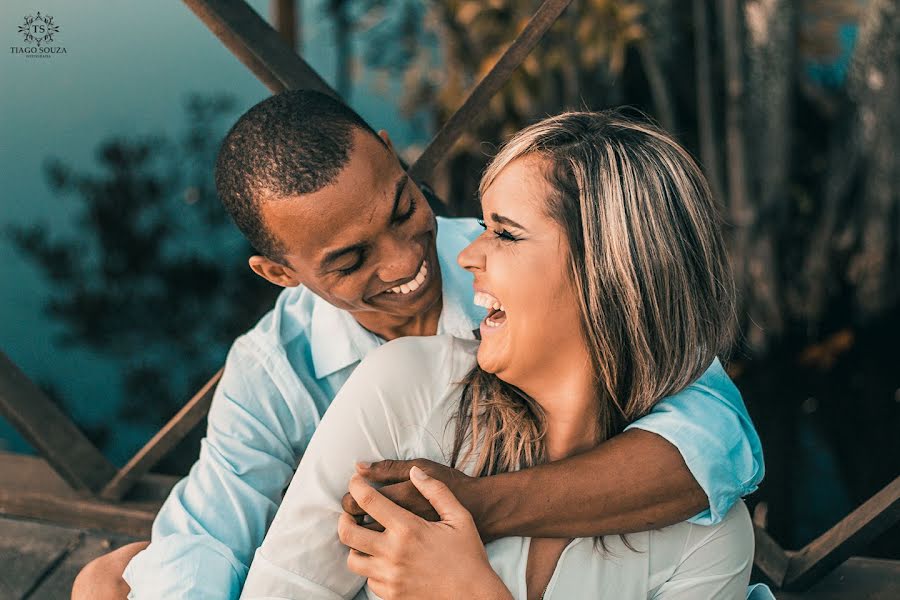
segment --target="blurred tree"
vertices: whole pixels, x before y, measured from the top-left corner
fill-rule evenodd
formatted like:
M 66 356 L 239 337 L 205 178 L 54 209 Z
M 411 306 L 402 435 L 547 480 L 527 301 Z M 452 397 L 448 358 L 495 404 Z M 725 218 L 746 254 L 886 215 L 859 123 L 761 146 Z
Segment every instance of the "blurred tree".
M 101 142 L 96 150 L 97 172 L 79 172 L 57 159 L 49 159 L 44 167 L 48 183 L 57 194 L 74 198 L 79 205 L 72 220 L 76 230 L 69 236 L 52 235 L 45 226 L 13 227 L 8 232 L 18 249 L 40 269 L 53 288 L 45 310 L 49 316 L 63 325 L 62 342 L 86 347 L 121 363 L 124 395 L 120 417 L 151 429 L 158 428 L 220 365 L 231 342 L 271 304 L 275 290 L 253 275 L 243 262 L 251 249 L 231 224 L 216 198 L 212 176 L 214 159 L 223 131 L 223 118 L 235 114 L 232 98 L 193 96 L 185 103 L 187 130 L 176 139 L 162 135 L 130 139 L 114 138 Z

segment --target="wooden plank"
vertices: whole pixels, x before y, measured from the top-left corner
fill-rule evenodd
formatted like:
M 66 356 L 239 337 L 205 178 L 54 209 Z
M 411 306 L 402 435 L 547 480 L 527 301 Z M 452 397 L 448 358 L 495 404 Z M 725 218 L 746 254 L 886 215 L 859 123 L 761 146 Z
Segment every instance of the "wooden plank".
M 87 497 L 70 489 L 45 461 L 36 457 L 18 455 L 0 452 L 0 515 L 8 517 L 34 519 L 65 525 L 115 532 L 143 539 L 148 538 L 153 520 L 167 494 L 178 478 L 159 475 L 146 475 L 135 488 L 134 499 L 113 503 Z
M 777 592 L 777 599 L 782 600 L 840 600 L 855 599 L 878 600 L 895 600 L 900 597 L 900 561 L 854 557 L 848 560 L 804 592 Z
M 754 567 L 765 579 L 769 586 L 781 587 L 789 564 L 789 556 L 773 538 L 762 528 L 754 523 L 755 542 Z
M 183 0 L 186 4 L 239 60 L 244 64 L 274 93 L 292 89 L 310 89 L 338 97 L 337 93 L 298 55 L 282 37 L 243 0 Z
M 28 598 L 41 599 L 66 599 L 70 597 L 73 583 L 76 576 L 87 563 L 96 558 L 135 540 L 131 537 L 100 534 L 86 534 L 79 545 L 67 554 L 51 572 L 47 574 Z
M 0 594 L 0 598 L 24 598 L 79 542 L 81 537 L 79 531 L 51 525 L 0 518 Z
M 132 457 L 129 461 L 111 480 L 99 495 L 105 500 L 118 500 L 145 474 L 155 465 L 196 427 L 208 413 L 215 391 L 224 369 L 220 369 L 151 440 Z
M 74 488 L 95 491 L 103 487 L 116 474 L 116 469 L 68 418 L 4 353 L 0 352 L 0 413 L 8 419 L 16 430 L 47 460 L 66 482 Z
M 436 165 L 443 159 L 460 136 L 476 122 L 479 114 L 488 104 L 490 100 L 503 86 L 516 69 L 571 2 L 571 0 L 544 0 L 521 33 L 515 39 L 492 68 L 470 93 L 458 110 L 447 121 L 412 167 L 410 173 L 415 181 L 428 181 Z
M 869 543 L 900 520 L 900 475 L 889 484 L 824 534 L 790 558 L 783 588 L 791 590 L 804 590 L 852 555 L 860 551 Z

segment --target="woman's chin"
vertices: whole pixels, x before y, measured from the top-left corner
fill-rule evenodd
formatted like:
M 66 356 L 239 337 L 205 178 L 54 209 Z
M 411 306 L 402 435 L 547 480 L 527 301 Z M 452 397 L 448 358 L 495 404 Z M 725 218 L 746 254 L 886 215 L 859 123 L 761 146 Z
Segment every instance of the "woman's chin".
M 500 376 L 505 369 L 506 364 L 508 361 L 504 359 L 501 352 L 498 352 L 496 348 L 492 348 L 493 344 L 482 341 L 477 354 L 477 361 L 479 366 L 483 371 Z

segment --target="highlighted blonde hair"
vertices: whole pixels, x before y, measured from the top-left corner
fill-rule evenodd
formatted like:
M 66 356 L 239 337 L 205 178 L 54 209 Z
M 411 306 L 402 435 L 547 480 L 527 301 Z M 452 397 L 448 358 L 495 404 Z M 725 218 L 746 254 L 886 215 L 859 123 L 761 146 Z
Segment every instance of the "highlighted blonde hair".
M 734 287 L 722 234 L 718 207 L 696 162 L 671 136 L 651 124 L 634 121 L 615 111 L 563 113 L 527 127 L 510 139 L 488 166 L 479 185 L 482 195 L 508 164 L 523 157 L 540 157 L 545 165 L 544 174 L 553 191 L 545 204 L 547 215 L 560 224 L 568 241 L 569 277 L 580 307 L 580 330 L 592 359 L 599 410 L 598 443 L 622 431 L 629 423 L 647 414 L 658 401 L 685 388 L 708 368 L 716 356 L 728 351 L 735 327 Z M 451 462 L 471 461 L 480 476 L 546 463 L 544 412 L 537 403 L 515 387 L 476 367 L 465 379 Z

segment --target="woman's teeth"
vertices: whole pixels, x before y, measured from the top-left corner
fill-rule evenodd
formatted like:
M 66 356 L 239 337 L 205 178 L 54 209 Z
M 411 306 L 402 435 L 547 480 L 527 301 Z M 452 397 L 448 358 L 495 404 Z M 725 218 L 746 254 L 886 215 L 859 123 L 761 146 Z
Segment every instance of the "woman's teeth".
M 409 281 L 393 288 L 387 289 L 387 293 L 406 294 L 415 291 L 423 284 L 427 276 L 427 259 L 422 264 L 419 271 L 415 277 Z
M 474 304 L 488 309 L 498 310 L 506 312 L 504 306 L 498 300 L 489 294 L 484 292 L 475 292 Z
M 488 309 L 488 314 L 484 320 L 485 324 L 490 327 L 499 327 L 506 323 L 506 317 L 505 308 L 500 301 L 491 295 L 485 292 L 476 292 L 474 299 L 474 304 Z

